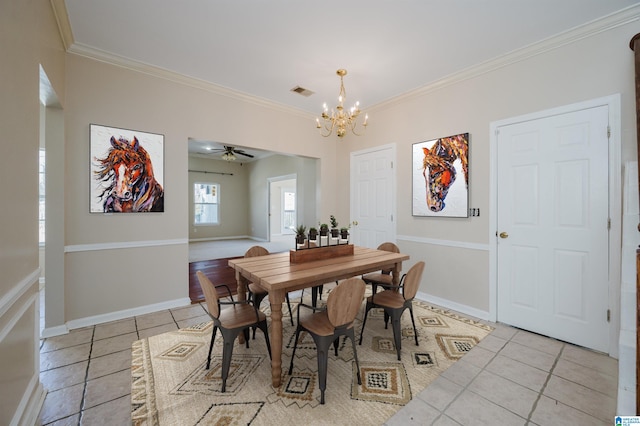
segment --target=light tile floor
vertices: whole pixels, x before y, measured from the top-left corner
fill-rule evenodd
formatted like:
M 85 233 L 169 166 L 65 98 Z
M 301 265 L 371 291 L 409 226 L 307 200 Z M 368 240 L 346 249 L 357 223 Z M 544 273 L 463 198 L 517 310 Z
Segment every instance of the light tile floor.
M 615 414 L 617 385 L 617 360 L 579 347 L 499 324 L 488 323 L 497 328 L 423 391 L 416 394 L 411 402 L 387 421 L 386 425 L 533 425 L 611 425 Z M 39 417 L 42 425 L 130 425 L 130 379 L 131 343 L 136 340 L 209 320 L 203 305 L 198 304 L 74 330 L 68 334 L 42 340 L 40 353 L 41 381 L 48 393 Z

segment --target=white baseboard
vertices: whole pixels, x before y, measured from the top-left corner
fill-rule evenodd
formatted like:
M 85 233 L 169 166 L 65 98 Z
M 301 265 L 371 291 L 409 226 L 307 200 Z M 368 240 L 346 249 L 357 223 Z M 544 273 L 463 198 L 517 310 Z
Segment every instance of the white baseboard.
M 191 300 L 187 297 L 139 307 L 88 317 L 72 320 L 67 322 L 67 326 L 69 330 L 123 319 L 131 317 L 155 312 L 163 310 L 187 306 L 191 304 Z
M 190 239 L 187 241 L 191 243 L 194 242 L 200 242 L 217 241 L 232 240 L 245 239 L 249 239 L 257 241 L 266 241 L 258 238 L 246 235 L 239 235 L 237 236 L 216 237 L 198 238 Z
M 454 302 L 447 299 L 440 298 L 423 292 L 419 292 L 416 294 L 416 298 L 425 302 L 431 303 L 439 306 L 445 308 L 455 311 L 459 313 L 471 316 L 479 319 L 488 321 L 490 317 L 489 312 L 480 310 L 476 308 Z
M 53 327 L 45 328 L 41 331 L 40 339 L 41 338 L 47 338 L 61 335 L 68 334 L 69 332 L 69 328 L 65 325 L 62 325 Z

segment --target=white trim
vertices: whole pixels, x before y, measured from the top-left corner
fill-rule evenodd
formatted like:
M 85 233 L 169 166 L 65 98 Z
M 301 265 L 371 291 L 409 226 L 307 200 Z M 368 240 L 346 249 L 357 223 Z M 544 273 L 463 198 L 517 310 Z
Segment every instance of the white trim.
M 228 88 L 203 80 L 188 76 L 170 70 L 121 56 L 92 47 L 75 41 L 72 45 L 67 48 L 68 53 L 92 59 L 112 65 L 160 78 L 180 84 L 234 99 L 239 100 L 259 106 L 264 107 L 307 119 L 311 119 L 316 118 L 314 114 L 295 108 L 253 95 L 236 90 Z
M 421 237 L 412 236 L 404 235 L 398 235 L 396 240 L 401 241 L 414 242 L 416 243 L 433 245 L 451 247 L 485 251 L 491 250 L 489 244 L 472 243 L 468 242 L 460 241 L 445 240 Z
M 94 251 L 117 249 L 137 248 L 161 246 L 188 244 L 188 239 L 174 239 L 170 240 L 155 240 L 143 241 L 121 242 L 102 243 L 90 244 L 71 245 L 65 246 L 64 251 L 66 253 Z
M 210 237 L 194 239 L 189 239 L 188 243 L 195 242 L 219 241 L 226 240 L 249 239 L 255 241 L 259 241 L 263 242 L 268 240 L 265 239 L 247 235 L 241 235 L 237 236 L 215 237 Z
M 19 307 L 17 311 L 13 312 L 11 316 L 8 320 L 2 319 L 5 323 L 4 327 L 0 329 L 0 342 L 4 340 L 17 323 L 31 306 L 36 306 L 36 302 L 38 299 L 38 294 L 34 293 Z M 15 302 L 11 307 L 15 307 Z
M 39 282 L 41 271 L 39 267 L 27 276 L 0 298 L 0 317 L 6 314 L 9 309 L 12 308 L 19 298 L 32 286 L 37 282 Z
M 441 79 L 417 89 L 405 93 L 374 105 L 367 107 L 371 111 L 413 99 L 446 87 L 451 86 L 482 75 L 531 58 L 612 29 L 640 20 L 640 5 L 634 5 L 629 7 L 543 40 L 518 49 L 503 55 L 473 66 L 456 73 L 447 76 Z
M 163 302 L 112 312 L 68 321 L 66 324 L 69 330 L 80 328 L 123 319 L 155 312 L 163 310 L 189 306 L 192 301 L 188 298 L 181 298 Z
M 444 308 L 453 310 L 462 314 L 468 315 L 483 320 L 489 320 L 489 312 L 480 310 L 476 308 L 461 304 L 422 292 L 418 292 L 415 297 L 422 301 L 440 306 Z
M 491 215 L 489 225 L 490 259 L 489 270 L 490 308 L 489 313 L 491 321 L 496 321 L 497 317 L 497 179 L 497 132 L 499 127 L 571 112 L 601 106 L 607 106 L 609 114 L 609 124 L 611 131 L 609 146 L 609 215 L 611 221 L 611 228 L 609 234 L 609 304 L 612 320 L 609 326 L 609 355 L 617 359 L 618 354 L 618 338 L 620 326 L 620 312 L 619 301 L 620 297 L 621 267 L 620 263 L 621 253 L 622 214 L 621 185 L 622 174 L 621 153 L 621 136 L 620 93 L 608 96 L 576 103 L 496 121 L 490 123 L 490 208 L 495 214 Z
M 34 425 L 39 424 L 39 415 L 45 399 L 47 392 L 43 387 L 39 380 L 39 367 L 31 378 L 27 387 L 17 407 L 9 426 L 26 425 Z
M 40 336 L 41 340 L 43 338 L 47 338 L 68 334 L 69 332 L 67 325 L 62 325 L 58 326 L 45 328 L 41 331 Z

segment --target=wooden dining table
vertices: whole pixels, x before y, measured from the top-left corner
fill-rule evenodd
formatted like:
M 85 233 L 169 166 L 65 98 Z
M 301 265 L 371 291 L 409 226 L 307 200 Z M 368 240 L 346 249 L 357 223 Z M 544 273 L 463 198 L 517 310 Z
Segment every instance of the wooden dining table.
M 245 300 L 248 283 L 256 283 L 268 291 L 271 309 L 271 345 L 272 385 L 276 388 L 280 386 L 282 370 L 283 328 L 282 319 L 282 305 L 288 292 L 312 287 L 384 269 L 391 269 L 394 285 L 399 283 L 402 262 L 409 259 L 408 255 L 355 246 L 352 254 L 301 263 L 290 263 L 290 252 L 277 253 L 258 257 L 231 259 L 227 262 L 235 271 L 238 288 L 238 296 L 240 300 Z

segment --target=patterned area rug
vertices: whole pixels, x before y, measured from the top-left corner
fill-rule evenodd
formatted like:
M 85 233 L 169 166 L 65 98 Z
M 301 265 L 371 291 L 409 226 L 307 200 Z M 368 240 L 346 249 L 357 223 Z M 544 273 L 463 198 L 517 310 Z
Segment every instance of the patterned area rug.
M 326 404 L 320 405 L 320 393 L 317 382 L 317 362 L 315 346 L 309 335 L 301 334 L 292 375 L 287 375 L 292 352 L 295 330 L 285 316 L 282 384 L 277 390 L 271 386 L 270 362 L 262 333 L 258 331 L 248 350 L 236 340 L 226 392 L 221 392 L 222 337 L 218 334 L 213 351 L 211 369 L 205 370 L 206 358 L 212 330 L 211 322 L 137 341 L 132 345 L 132 419 L 134 425 L 245 425 L 301 424 L 308 425 L 337 424 L 380 425 L 406 404 L 440 374 L 466 353 L 493 329 L 489 326 L 414 300 L 414 311 L 420 346 L 416 346 L 408 310 L 402 317 L 402 362 L 397 361 L 391 325 L 385 330 L 382 310 L 370 310 L 362 345 L 357 347 L 363 385 L 357 385 L 355 362 L 350 341 L 340 341 L 338 358 L 331 351 L 328 364 Z M 359 338 L 363 308 L 356 323 L 356 345 Z M 262 309 L 269 310 L 266 301 Z

